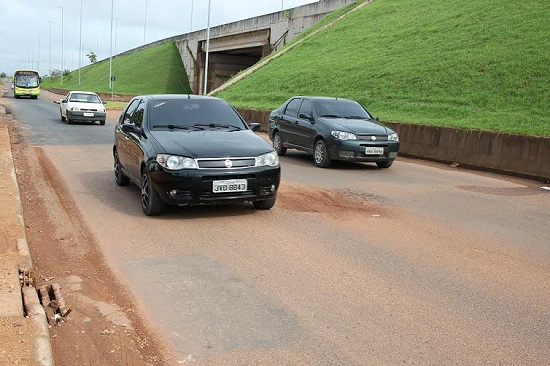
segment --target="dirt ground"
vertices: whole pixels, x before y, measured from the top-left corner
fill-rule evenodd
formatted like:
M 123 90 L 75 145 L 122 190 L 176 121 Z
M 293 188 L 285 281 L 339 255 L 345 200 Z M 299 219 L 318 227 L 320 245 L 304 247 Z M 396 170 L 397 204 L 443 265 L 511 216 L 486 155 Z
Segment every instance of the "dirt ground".
M 175 365 L 177 361 L 153 330 L 148 328 L 139 313 L 130 293 L 122 286 L 104 260 L 96 242 L 55 168 L 45 156 L 41 148 L 29 144 L 24 133 L 9 115 L 2 117 L 9 127 L 13 154 L 20 191 L 27 238 L 34 267 L 33 277 L 36 287 L 59 283 L 65 304 L 73 310 L 65 317 L 59 319 L 49 328 L 55 363 L 59 365 Z

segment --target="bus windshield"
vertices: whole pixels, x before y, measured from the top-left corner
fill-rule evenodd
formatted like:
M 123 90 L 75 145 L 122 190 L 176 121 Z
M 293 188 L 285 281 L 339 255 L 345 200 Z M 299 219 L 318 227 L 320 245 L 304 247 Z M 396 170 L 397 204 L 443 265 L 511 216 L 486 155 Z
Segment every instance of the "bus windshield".
M 23 88 L 35 88 L 39 86 L 39 76 L 37 72 L 25 71 L 20 71 L 14 75 L 14 82 L 15 86 Z

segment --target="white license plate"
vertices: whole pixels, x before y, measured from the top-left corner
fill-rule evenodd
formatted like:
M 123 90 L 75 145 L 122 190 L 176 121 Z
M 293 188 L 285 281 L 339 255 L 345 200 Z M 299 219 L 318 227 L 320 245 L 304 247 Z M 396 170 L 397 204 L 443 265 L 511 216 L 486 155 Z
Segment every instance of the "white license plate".
M 247 190 L 247 179 L 233 179 L 231 180 L 223 180 L 213 181 L 213 185 L 212 190 L 213 193 L 240 192 Z
M 82 114 L 86 117 L 93 117 L 94 115 L 94 113 L 93 113 L 86 112 Z
M 384 153 L 384 148 L 380 147 L 367 147 L 365 150 L 365 154 L 368 155 L 383 155 Z

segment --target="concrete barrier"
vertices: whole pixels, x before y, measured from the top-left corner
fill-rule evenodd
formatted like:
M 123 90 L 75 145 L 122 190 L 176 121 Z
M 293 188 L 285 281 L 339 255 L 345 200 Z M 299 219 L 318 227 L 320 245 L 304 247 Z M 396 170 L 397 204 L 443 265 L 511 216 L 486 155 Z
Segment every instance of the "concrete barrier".
M 503 133 L 487 131 L 391 122 L 382 122 L 399 133 L 401 144 L 400 155 L 436 161 L 446 163 L 457 163 L 468 168 L 498 172 L 546 182 L 550 181 L 550 138 L 544 137 Z M 259 122 L 262 130 L 266 132 L 270 111 L 246 109 L 237 109 L 247 122 Z

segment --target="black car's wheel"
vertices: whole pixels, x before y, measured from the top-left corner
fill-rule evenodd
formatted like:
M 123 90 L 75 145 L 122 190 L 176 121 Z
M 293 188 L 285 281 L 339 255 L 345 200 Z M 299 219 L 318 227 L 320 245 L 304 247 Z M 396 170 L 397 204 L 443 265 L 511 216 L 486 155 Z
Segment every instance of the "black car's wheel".
M 130 179 L 123 173 L 121 164 L 120 163 L 117 150 L 116 152 L 115 150 L 114 157 L 114 171 L 116 184 L 119 186 L 126 186 L 130 183 Z
M 255 201 L 253 203 L 254 207 L 258 210 L 268 210 L 272 208 L 275 204 L 276 200 L 276 197 L 271 197 L 273 198 L 265 199 L 267 200 Z
M 279 156 L 282 156 L 286 154 L 287 150 L 287 148 L 283 146 L 283 144 L 279 133 L 277 132 L 275 132 L 273 136 L 273 147 L 276 151 Z
M 393 164 L 393 160 L 389 160 L 391 161 L 378 162 L 376 163 L 379 168 L 388 168 Z
M 331 159 L 324 140 L 320 140 L 316 142 L 314 149 L 314 161 L 316 166 L 323 168 L 329 167 L 331 164 Z
M 145 169 L 142 174 L 141 203 L 142 209 L 146 216 L 153 216 L 157 215 L 162 212 L 164 206 L 158 194 L 155 190 L 150 180 L 149 172 Z

